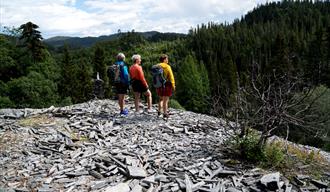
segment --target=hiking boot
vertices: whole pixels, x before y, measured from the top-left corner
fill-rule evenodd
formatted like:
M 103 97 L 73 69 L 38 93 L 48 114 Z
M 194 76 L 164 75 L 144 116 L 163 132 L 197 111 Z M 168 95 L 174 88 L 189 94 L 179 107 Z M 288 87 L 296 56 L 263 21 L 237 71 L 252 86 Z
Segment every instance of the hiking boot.
M 163 114 L 164 119 L 165 118 L 169 118 L 169 114 L 167 113 L 165 114 Z
M 125 108 L 125 109 L 120 112 L 120 115 L 124 115 L 127 116 L 128 114 L 128 109 Z

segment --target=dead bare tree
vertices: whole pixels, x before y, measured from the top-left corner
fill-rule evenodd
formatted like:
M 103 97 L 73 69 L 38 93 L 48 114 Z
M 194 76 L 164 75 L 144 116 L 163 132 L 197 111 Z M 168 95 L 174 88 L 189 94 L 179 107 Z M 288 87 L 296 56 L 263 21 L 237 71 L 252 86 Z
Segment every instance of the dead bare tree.
M 264 147 L 268 138 L 274 135 L 275 130 L 286 132 L 288 138 L 289 132 L 289 127 L 293 125 L 304 127 L 306 129 L 316 131 L 315 125 L 305 121 L 304 113 L 310 109 L 313 104 L 321 95 L 321 94 L 311 100 L 310 98 L 313 93 L 314 89 L 305 85 L 299 78 L 288 77 L 287 75 L 277 76 L 274 70 L 272 76 L 251 78 L 251 81 L 244 87 L 240 85 L 240 80 L 237 78 L 237 90 L 234 103 L 229 108 L 225 108 L 222 104 L 224 100 L 220 94 L 213 98 L 213 114 L 223 117 L 236 123 L 227 123 L 230 127 L 239 132 L 236 133 L 241 137 L 247 136 L 249 127 L 258 129 L 261 133 L 258 145 L 260 148 Z

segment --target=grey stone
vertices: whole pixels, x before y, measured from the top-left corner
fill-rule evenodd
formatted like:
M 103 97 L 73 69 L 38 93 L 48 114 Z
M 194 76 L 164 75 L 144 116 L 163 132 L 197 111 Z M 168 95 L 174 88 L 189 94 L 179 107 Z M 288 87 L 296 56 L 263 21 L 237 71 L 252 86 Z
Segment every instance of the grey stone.
M 186 192 L 192 192 L 193 190 L 193 184 L 188 175 L 186 173 L 185 175 L 185 182 Z
M 42 186 L 44 187 L 40 187 L 36 190 L 39 192 L 52 192 L 55 190 L 51 188 L 48 187 L 50 186 Z
M 226 121 L 217 118 L 185 111 L 170 109 L 171 117 L 165 121 L 154 114 L 130 114 L 126 117 L 118 116 L 118 105 L 115 101 L 105 100 L 94 100 L 88 102 L 60 108 L 53 108 L 38 110 L 33 109 L 24 110 L 25 116 L 41 113 L 55 121 L 50 123 L 40 123 L 45 126 L 28 128 L 21 127 L 16 119 L 5 119 L 0 114 L 0 137 L 6 132 L 12 133 L 22 140 L 9 146 L 0 160 L 4 173 L 0 173 L 0 185 L 11 184 L 12 189 L 21 185 L 18 181 L 27 179 L 26 185 L 28 189 L 34 187 L 56 189 L 61 188 L 66 191 L 102 191 L 106 188 L 111 189 L 115 183 L 127 182 L 131 190 L 144 191 L 160 191 L 169 192 L 186 190 L 186 185 L 189 191 L 228 191 L 271 190 L 265 187 L 258 189 L 257 182 L 265 174 L 264 170 L 258 169 L 240 164 L 227 166 L 230 160 L 226 154 L 227 149 L 222 144 L 234 132 L 226 127 Z M 281 181 L 277 182 L 278 187 L 289 192 L 290 184 L 283 177 Z M 296 175 L 300 180 L 309 182 L 309 179 L 302 175 Z M 315 184 L 309 184 L 305 189 L 315 190 Z M 127 107 L 134 107 L 133 103 L 129 101 Z
M 317 180 L 313 179 L 310 181 L 312 183 L 317 187 L 321 189 L 325 189 L 329 187 L 327 183 Z
M 8 189 L 0 187 L 0 192 L 15 192 L 15 190 L 13 189 Z
M 130 192 L 130 188 L 128 184 L 126 183 L 120 183 L 115 186 L 112 186 L 108 187 L 103 191 L 105 192 Z
M 131 190 L 130 192 L 142 192 L 143 190 L 142 186 L 138 185 L 135 185 Z
M 230 187 L 225 191 L 230 192 L 240 192 L 242 191 L 233 187 Z
M 31 191 L 26 188 L 15 188 L 15 192 L 28 192 Z
M 291 192 L 292 190 L 292 185 L 290 184 L 286 184 L 285 187 L 285 192 Z
M 294 177 L 294 181 L 298 184 L 297 185 L 301 186 L 305 186 L 306 184 L 307 183 L 303 181 L 296 177 Z
M 103 175 L 94 170 L 90 170 L 89 173 L 89 174 L 98 179 L 102 179 L 103 177 Z
M 103 180 L 101 181 L 94 181 L 91 186 L 92 191 L 93 190 L 97 190 L 105 187 L 109 182 L 108 180 Z
M 280 174 L 279 172 L 275 172 L 277 173 L 273 173 L 267 174 L 261 177 L 260 181 L 262 185 L 263 185 L 268 189 L 273 190 L 277 190 L 279 188 Z
M 129 166 L 127 167 L 129 176 L 133 178 L 143 178 L 147 177 L 147 174 L 145 170 L 143 169 L 145 168 L 137 167 Z

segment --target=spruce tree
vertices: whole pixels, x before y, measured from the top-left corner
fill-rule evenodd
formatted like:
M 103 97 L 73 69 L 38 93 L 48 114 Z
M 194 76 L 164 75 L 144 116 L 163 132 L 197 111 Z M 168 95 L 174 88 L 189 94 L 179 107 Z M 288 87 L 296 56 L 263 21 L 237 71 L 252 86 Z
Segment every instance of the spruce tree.
M 178 84 L 177 97 L 180 103 L 185 109 L 206 113 L 210 112 L 208 110 L 210 94 L 208 83 L 208 79 L 206 71 L 204 67 L 198 64 L 197 60 L 191 55 L 188 55 L 182 62 L 180 68 L 180 72 L 178 75 Z

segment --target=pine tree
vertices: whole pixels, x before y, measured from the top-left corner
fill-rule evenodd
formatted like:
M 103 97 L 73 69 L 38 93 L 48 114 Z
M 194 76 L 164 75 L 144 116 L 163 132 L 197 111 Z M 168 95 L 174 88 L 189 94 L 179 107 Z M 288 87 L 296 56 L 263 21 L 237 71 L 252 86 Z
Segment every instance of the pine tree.
M 61 72 L 62 76 L 59 87 L 60 93 L 60 94 L 64 100 L 67 97 L 71 97 L 73 103 L 75 103 L 80 99 L 77 95 L 77 87 L 78 83 L 77 74 L 78 69 L 74 63 L 73 62 L 67 46 L 65 46 L 64 49 L 62 64 L 62 70 Z
M 81 59 L 79 63 L 80 63 L 77 74 L 78 76 L 78 86 L 76 89 L 80 91 L 79 95 L 79 99 L 78 102 L 85 102 L 92 98 L 92 84 L 91 71 L 87 64 L 87 62 L 85 59 Z
M 26 48 L 30 53 L 34 62 L 41 61 L 44 59 L 43 50 L 45 48 L 42 42 L 43 37 L 41 36 L 41 32 L 37 30 L 39 27 L 39 26 L 31 22 L 27 22 L 27 23 L 21 25 L 19 29 L 20 30 L 22 30 L 22 33 L 20 37 L 18 38 L 23 41 L 22 42 L 21 46 Z

